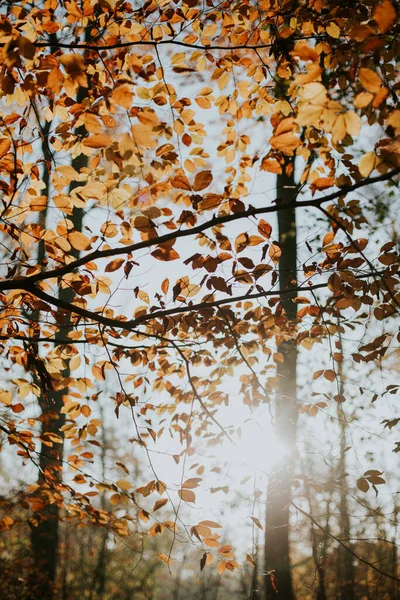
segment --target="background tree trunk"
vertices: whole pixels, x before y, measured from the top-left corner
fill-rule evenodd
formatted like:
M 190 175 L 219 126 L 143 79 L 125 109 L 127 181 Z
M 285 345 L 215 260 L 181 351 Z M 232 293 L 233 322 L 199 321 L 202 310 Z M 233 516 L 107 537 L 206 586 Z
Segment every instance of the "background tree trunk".
M 347 496 L 346 468 L 347 426 L 347 420 L 342 405 L 339 403 L 337 407 L 337 414 L 340 426 L 340 457 L 338 478 L 340 486 L 340 498 L 339 505 L 341 538 L 345 540 L 348 547 L 351 547 L 351 534 L 349 510 Z M 343 546 L 339 546 L 338 553 L 338 561 L 340 600 L 355 600 L 355 577 L 353 561 L 353 557 Z M 339 363 L 338 373 L 339 385 L 339 394 L 344 394 L 344 378 L 341 363 Z
M 292 465 L 295 442 L 297 413 L 297 378 L 296 374 L 297 350 L 295 339 L 288 336 L 278 345 L 278 351 L 283 355 L 283 363 L 278 363 L 277 372 L 279 384 L 275 407 L 275 426 L 277 437 L 286 447 L 287 453 L 274 472 L 270 474 L 267 495 L 265 546 L 265 568 L 267 572 L 273 570 L 273 578 L 266 576 L 265 593 L 266 600 L 275 597 L 284 600 L 293 600 L 293 593 L 290 560 L 289 535 L 289 514 L 291 497 Z M 282 252 L 279 268 L 279 284 L 281 292 L 297 285 L 297 249 L 295 208 L 278 211 L 279 242 Z M 294 159 L 288 159 L 282 174 L 277 176 L 277 194 L 282 203 L 288 203 L 295 197 L 296 187 L 294 175 Z M 292 301 L 295 294 L 286 294 L 281 297 L 281 305 L 290 326 L 294 328 L 297 312 L 297 305 Z M 274 588 L 274 583 L 278 591 L 278 596 Z

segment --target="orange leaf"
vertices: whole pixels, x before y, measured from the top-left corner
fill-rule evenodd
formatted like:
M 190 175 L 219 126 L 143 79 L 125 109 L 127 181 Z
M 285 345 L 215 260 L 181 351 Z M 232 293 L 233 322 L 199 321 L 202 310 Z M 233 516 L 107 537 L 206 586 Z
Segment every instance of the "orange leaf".
M 126 109 L 130 108 L 132 104 L 132 100 L 133 96 L 129 84 L 123 84 L 115 87 L 112 93 L 112 98 L 116 104 Z
M 381 33 L 385 33 L 396 23 L 397 19 L 397 14 L 395 9 L 392 3 L 388 0 L 382 0 L 374 9 L 372 15 L 377 24 L 379 29 Z
M 285 132 L 285 133 L 271 137 L 270 142 L 271 146 L 277 150 L 281 151 L 285 154 L 291 156 L 294 152 L 301 144 L 300 140 L 294 133 L 290 132 Z
M 10 140 L 6 138 L 2 138 L 0 141 L 0 159 L 4 157 L 7 154 L 11 147 L 11 142 Z
M 376 72 L 370 69 L 366 68 L 359 68 L 359 78 L 362 85 L 366 90 L 372 93 L 377 93 L 380 89 L 382 83 L 380 78 Z

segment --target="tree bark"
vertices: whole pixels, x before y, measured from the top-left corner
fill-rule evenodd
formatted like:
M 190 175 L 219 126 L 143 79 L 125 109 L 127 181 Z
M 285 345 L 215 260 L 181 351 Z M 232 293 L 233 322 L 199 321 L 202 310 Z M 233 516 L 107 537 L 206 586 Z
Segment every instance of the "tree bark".
M 340 483 L 340 498 L 339 505 L 341 538 L 350 541 L 346 544 L 351 548 L 351 532 L 349 510 L 346 489 L 346 467 L 347 423 L 346 416 L 341 405 L 342 404 L 338 404 L 337 411 L 340 427 L 340 457 L 338 479 Z M 339 545 L 338 554 L 339 588 L 340 592 L 339 596 L 340 600 L 355 600 L 355 577 L 353 559 L 352 555 Z M 341 363 L 339 363 L 338 375 L 339 381 L 339 393 L 343 395 L 344 389 L 344 381 Z
M 41 395 L 39 402 L 42 413 L 40 418 L 42 438 L 49 434 L 57 434 L 62 441 L 52 447 L 42 443 L 40 451 L 38 482 L 42 508 L 35 513 L 35 522 L 32 528 L 31 539 L 35 570 L 35 597 L 44 600 L 50 600 L 54 599 L 58 556 L 60 511 L 62 487 L 62 472 L 64 445 L 64 436 L 61 428 L 65 423 L 65 414 L 60 411 L 64 405 L 64 398 L 68 393 L 70 371 L 67 365 L 58 380 L 52 379 L 48 386 L 43 380 L 40 381 Z M 68 313 L 61 316 L 60 331 L 55 337 L 64 340 L 72 329 L 71 315 Z M 83 209 L 74 209 L 71 219 L 76 231 L 82 231 Z M 68 303 L 74 302 L 75 292 L 71 287 L 60 288 L 59 298 Z M 78 173 L 87 163 L 87 158 L 82 154 L 72 160 L 72 166 Z M 46 186 L 48 201 L 50 197 L 50 162 L 46 160 L 44 179 Z M 45 248 L 43 243 L 39 249 L 38 264 L 42 264 L 45 257 Z M 86 95 L 86 90 L 80 88 L 76 102 L 81 102 Z M 72 249 L 71 256 L 76 259 L 79 257 L 79 251 Z M 75 182 L 70 185 L 70 192 L 79 184 Z M 36 360 L 41 360 L 36 349 Z
M 281 306 L 293 335 L 287 334 L 278 345 L 278 351 L 282 354 L 283 362 L 278 364 L 277 371 L 279 382 L 275 408 L 275 427 L 278 440 L 286 446 L 286 455 L 281 461 L 276 470 L 270 476 L 267 493 L 266 530 L 265 537 L 265 566 L 266 572 L 274 571 L 272 577 L 266 576 L 265 595 L 266 600 L 276 597 L 283 600 L 290 600 L 294 599 L 290 561 L 289 525 L 292 477 L 297 415 L 297 351 L 294 330 L 297 313 L 297 308 L 293 300 L 295 293 L 282 295 Z M 296 286 L 297 275 L 297 245 L 295 208 L 278 211 L 279 242 L 282 252 L 279 268 L 279 280 L 280 292 Z M 296 189 L 294 174 L 294 159 L 287 159 L 283 173 L 277 177 L 277 192 L 282 203 L 289 203 L 295 197 Z

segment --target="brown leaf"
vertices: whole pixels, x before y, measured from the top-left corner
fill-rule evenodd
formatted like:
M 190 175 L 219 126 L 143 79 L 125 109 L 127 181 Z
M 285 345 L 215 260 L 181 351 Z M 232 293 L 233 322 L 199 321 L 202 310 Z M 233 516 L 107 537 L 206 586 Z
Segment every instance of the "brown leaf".
M 117 270 L 121 267 L 125 260 L 126 259 L 120 258 L 118 258 L 111 261 L 111 262 L 107 264 L 105 268 L 105 272 L 113 272 Z
M 272 226 L 266 221 L 262 219 L 261 219 L 258 224 L 258 232 L 263 236 L 268 239 L 270 238 L 272 231 Z
M 208 187 L 211 183 L 213 179 L 213 178 L 212 174 L 210 170 L 205 170 L 207 171 L 202 171 L 196 174 L 193 186 L 193 190 L 196 191 L 200 191 Z
M 166 498 L 164 498 L 156 501 L 153 507 L 153 512 L 157 511 L 158 510 L 166 504 L 168 503 L 168 499 Z
M 257 517 L 250 516 L 251 519 L 260 530 L 263 530 L 263 527 L 260 521 Z
M 194 492 L 188 489 L 180 489 L 179 491 L 178 489 L 178 494 L 181 499 L 186 502 L 195 502 L 195 499 L 196 497 Z
M 362 491 L 366 493 L 369 489 L 369 484 L 367 480 L 363 477 L 357 480 L 357 487 Z
M 186 176 L 182 173 L 180 173 L 171 179 L 171 184 L 174 188 L 178 189 L 182 189 L 187 191 L 191 191 L 192 189 L 190 184 Z
M 189 478 L 191 479 L 187 479 L 182 485 L 182 488 L 186 489 L 190 489 L 197 488 L 202 480 L 201 478 Z
M 158 247 L 150 254 L 153 256 L 157 259 L 161 261 L 171 261 L 176 260 L 180 258 L 180 255 L 172 248 L 166 248 Z

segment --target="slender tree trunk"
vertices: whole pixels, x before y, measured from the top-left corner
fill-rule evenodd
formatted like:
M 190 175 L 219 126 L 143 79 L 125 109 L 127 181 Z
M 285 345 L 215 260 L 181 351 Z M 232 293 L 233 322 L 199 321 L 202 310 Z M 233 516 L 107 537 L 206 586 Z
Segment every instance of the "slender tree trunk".
M 65 414 L 60 411 L 64 405 L 64 398 L 68 393 L 70 371 L 67 365 L 57 381 L 54 377 L 47 387 L 42 380 L 39 402 L 42 413 L 41 418 L 41 437 L 46 439 L 49 434 L 57 434 L 62 442 L 51 447 L 42 443 L 40 452 L 38 481 L 43 507 L 34 514 L 36 522 L 32 528 L 31 539 L 35 565 L 35 598 L 42 600 L 53 600 L 55 592 L 55 584 L 58 558 L 59 526 L 62 485 L 62 472 L 64 445 L 64 436 L 61 428 L 65 423 Z M 60 316 L 60 333 L 56 334 L 56 338 L 65 338 L 72 329 L 71 315 L 66 313 Z M 82 230 L 83 209 L 74 209 L 71 219 L 76 231 Z M 70 287 L 60 289 L 59 298 L 65 302 L 72 303 L 75 296 L 74 290 Z M 71 161 L 73 168 L 78 172 L 86 165 L 87 161 L 85 155 L 80 155 Z M 50 196 L 50 162 L 46 160 L 46 170 L 44 178 L 48 200 Z M 39 249 L 38 264 L 42 264 L 45 254 L 45 248 L 42 244 Z M 77 101 L 81 102 L 86 95 L 86 90 L 80 88 Z M 79 251 L 72 249 L 70 254 L 75 258 L 79 258 Z M 78 184 L 72 183 L 69 190 L 72 191 Z
M 266 577 L 265 594 L 266 600 L 276 597 L 283 600 L 292 600 L 294 596 L 293 591 L 290 562 L 289 531 L 290 502 L 297 415 L 297 349 L 294 337 L 289 335 L 278 344 L 278 351 L 282 354 L 283 362 L 278 364 L 277 371 L 279 382 L 275 413 L 275 425 L 277 437 L 286 447 L 288 453 L 270 476 L 267 493 L 265 548 L 265 568 L 267 572 L 273 571 L 273 577 Z M 279 283 L 281 292 L 296 286 L 297 258 L 296 225 L 295 208 L 278 211 L 279 241 L 282 252 L 279 268 Z M 278 196 L 283 204 L 289 203 L 295 196 L 296 188 L 294 174 L 294 159 L 288 159 L 283 173 L 277 177 L 277 186 Z M 290 328 L 294 328 L 297 314 L 296 304 L 292 301 L 295 294 L 286 294 L 281 297 L 281 306 Z
M 392 573 L 394 577 L 398 577 L 398 558 L 397 541 L 398 519 L 398 512 L 399 510 L 397 504 L 395 504 L 394 513 L 394 531 L 392 553 Z M 398 584 L 397 580 L 393 580 L 392 585 L 392 594 L 393 600 L 399 600 L 399 595 Z
M 258 565 L 259 561 L 258 554 L 258 544 L 256 540 L 256 545 L 255 552 L 254 561 L 256 565 L 256 568 L 253 568 L 251 585 L 250 594 L 249 596 L 250 600 L 259 600 L 260 596 L 259 591 Z M 257 537 L 258 539 L 258 534 Z
M 340 427 L 340 457 L 338 479 L 340 483 L 340 500 L 339 505 L 341 538 L 349 541 L 345 543 L 351 548 L 351 532 L 348 501 L 346 491 L 346 458 L 347 436 L 347 420 L 341 404 L 338 404 L 337 411 Z M 339 545 L 338 554 L 338 567 L 340 571 L 339 584 L 340 595 L 339 596 L 340 600 L 355 600 L 355 575 L 352 555 L 343 547 Z M 341 363 L 339 363 L 338 375 L 340 388 L 339 393 L 343 395 L 344 381 Z
M 316 529 L 312 521 L 310 524 L 310 532 L 312 552 L 315 569 L 315 574 L 317 579 L 316 594 L 316 600 L 327 600 L 325 588 L 325 576 L 323 560 L 324 560 L 324 552 L 325 540 L 327 536 L 326 530 L 322 532 Z M 310 515 L 315 514 L 313 503 L 312 489 L 306 485 L 306 495 L 309 506 L 309 511 Z M 321 532 L 323 535 L 321 538 Z

